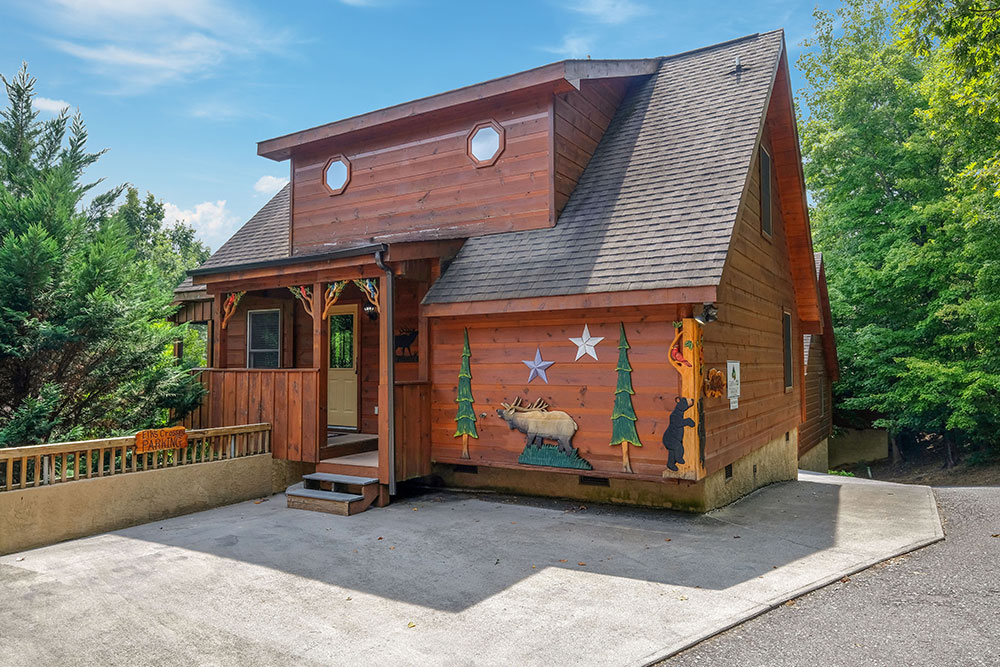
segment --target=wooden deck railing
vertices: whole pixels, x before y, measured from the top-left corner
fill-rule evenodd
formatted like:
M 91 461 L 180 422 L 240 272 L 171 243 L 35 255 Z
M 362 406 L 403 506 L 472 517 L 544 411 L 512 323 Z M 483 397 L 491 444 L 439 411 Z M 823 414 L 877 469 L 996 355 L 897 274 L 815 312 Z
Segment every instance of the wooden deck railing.
M 222 460 L 271 452 L 270 423 L 257 423 L 244 425 L 186 431 L 188 447 L 140 454 L 135 454 L 135 437 L 131 436 L 0 449 L 0 492 L 52 484 L 58 484 L 92 478 Z

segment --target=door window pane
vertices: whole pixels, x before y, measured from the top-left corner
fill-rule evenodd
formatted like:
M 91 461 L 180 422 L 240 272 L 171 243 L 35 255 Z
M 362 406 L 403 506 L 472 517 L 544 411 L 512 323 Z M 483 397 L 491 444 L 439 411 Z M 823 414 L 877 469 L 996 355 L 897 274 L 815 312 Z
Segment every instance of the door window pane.
M 280 364 L 280 310 L 267 310 L 265 311 L 249 311 L 248 316 L 248 368 L 278 368 Z
M 331 315 L 330 320 L 330 368 L 337 369 L 346 369 L 354 367 L 354 337 L 355 329 L 354 314 L 349 313 Z

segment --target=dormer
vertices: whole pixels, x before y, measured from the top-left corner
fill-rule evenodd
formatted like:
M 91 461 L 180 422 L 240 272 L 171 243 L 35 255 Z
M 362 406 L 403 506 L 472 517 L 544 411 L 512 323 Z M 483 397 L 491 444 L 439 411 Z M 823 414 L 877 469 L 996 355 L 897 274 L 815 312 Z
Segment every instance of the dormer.
M 656 72 L 660 59 L 599 61 L 565 61 L 260 142 L 257 154 L 279 161 L 291 160 L 290 254 L 310 254 L 368 242 L 396 242 L 454 238 L 553 227 L 629 87 Z

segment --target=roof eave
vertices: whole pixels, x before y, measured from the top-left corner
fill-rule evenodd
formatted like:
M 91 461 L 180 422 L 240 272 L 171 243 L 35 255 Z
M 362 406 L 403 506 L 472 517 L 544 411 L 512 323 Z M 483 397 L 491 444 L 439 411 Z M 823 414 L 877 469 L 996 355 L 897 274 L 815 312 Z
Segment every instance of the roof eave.
M 579 87 L 582 80 L 639 76 L 654 74 L 662 58 L 628 60 L 565 60 L 518 73 L 419 99 L 258 142 L 258 155 L 277 161 L 288 159 L 295 148 L 349 133 L 438 111 L 442 109 L 502 95 L 518 90 L 545 85 Z
M 263 268 L 268 268 L 345 258 L 362 256 L 372 254 L 380 250 L 384 252 L 389 248 L 386 244 L 369 244 L 361 246 L 357 246 L 324 253 L 309 254 L 286 257 L 276 259 L 238 264 L 199 268 L 187 271 L 188 275 L 194 277 Z

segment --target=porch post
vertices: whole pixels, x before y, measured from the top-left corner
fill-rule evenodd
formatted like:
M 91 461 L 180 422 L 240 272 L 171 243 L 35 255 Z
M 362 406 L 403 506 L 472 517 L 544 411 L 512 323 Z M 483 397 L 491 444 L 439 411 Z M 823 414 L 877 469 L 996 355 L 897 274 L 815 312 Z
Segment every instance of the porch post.
M 311 457 L 312 462 L 318 461 L 320 452 L 327 442 L 328 411 L 328 384 L 327 377 L 329 365 L 329 335 L 327 318 L 323 317 L 324 289 L 324 283 L 318 282 L 313 285 L 313 366 L 318 368 L 317 389 L 312 400 L 316 400 L 316 412 L 317 422 L 315 426 L 316 440 L 316 448 Z M 311 397 L 304 397 L 307 401 Z
M 391 450 L 395 447 L 394 428 L 394 338 L 393 283 L 391 271 L 387 269 L 385 275 L 380 281 L 379 300 L 379 384 L 378 398 L 379 414 L 378 424 L 379 446 L 379 481 L 390 494 L 395 492 L 394 456 Z M 382 258 L 376 255 L 376 263 Z
M 226 368 L 226 332 L 222 327 L 223 314 L 224 294 L 219 293 L 214 295 L 213 300 L 213 338 L 212 342 L 213 348 L 213 366 L 216 368 Z

